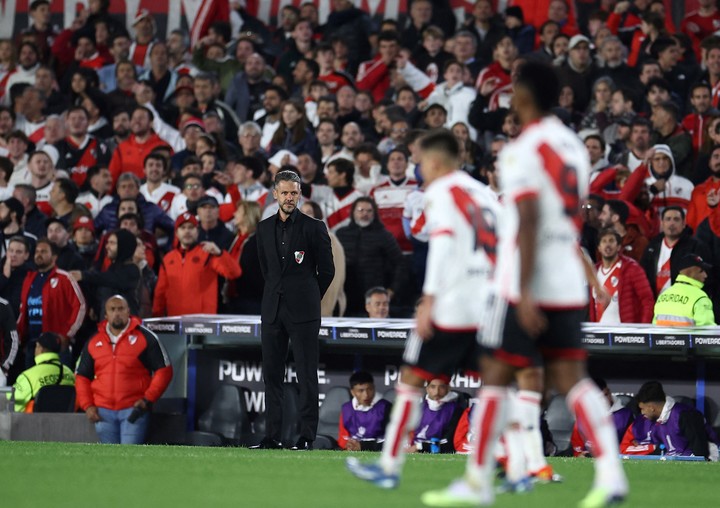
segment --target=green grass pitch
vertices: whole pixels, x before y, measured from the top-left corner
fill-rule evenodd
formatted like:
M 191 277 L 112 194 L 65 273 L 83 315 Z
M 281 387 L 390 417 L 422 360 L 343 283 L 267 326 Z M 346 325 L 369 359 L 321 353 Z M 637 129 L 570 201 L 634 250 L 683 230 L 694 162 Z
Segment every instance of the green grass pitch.
M 134 508 L 185 507 L 371 508 L 420 506 L 419 497 L 424 490 L 443 487 L 452 479 L 462 474 L 465 457 L 445 455 L 415 455 L 408 458 L 401 486 L 394 491 L 383 491 L 351 477 L 343 465 L 348 453 L 320 451 L 302 452 L 168 446 L 113 446 L 55 443 L 0 442 L 0 506 L 9 508 L 114 507 Z M 716 463 L 644 462 L 626 462 L 626 470 L 631 482 L 631 496 L 623 506 L 643 508 L 686 507 L 699 508 L 720 506 L 720 465 Z M 556 471 L 565 476 L 565 483 L 537 486 L 533 492 L 522 495 L 502 495 L 497 498 L 496 507 L 520 507 L 557 508 L 574 507 L 588 490 L 592 476 L 592 462 L 587 459 L 550 459 Z M 376 454 L 364 453 L 366 459 L 376 458 Z

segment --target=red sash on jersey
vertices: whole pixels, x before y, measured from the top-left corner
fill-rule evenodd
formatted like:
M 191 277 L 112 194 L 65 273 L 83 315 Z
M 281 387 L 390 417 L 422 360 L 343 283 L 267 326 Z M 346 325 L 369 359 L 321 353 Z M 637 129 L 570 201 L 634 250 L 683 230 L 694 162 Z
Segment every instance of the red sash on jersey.
M 146 55 L 150 47 L 150 44 L 141 45 L 136 43 L 134 52 L 131 56 L 131 60 L 136 66 L 145 67 L 145 61 Z
M 621 267 L 621 262 L 619 261 L 611 268 L 611 272 L 608 276 L 603 285 L 604 288 L 611 300 L 618 291 L 619 287 Z M 596 321 L 600 322 L 607 307 L 598 301 L 596 300 L 595 304 L 596 308 Z M 599 270 L 603 270 L 602 266 Z
M 711 92 L 712 100 L 712 107 L 717 108 L 720 102 L 720 80 L 718 80 L 718 81 L 712 88 L 712 94 Z
M 40 142 L 40 141 L 44 139 L 44 133 L 45 125 L 43 124 L 42 126 L 29 135 L 28 134 L 28 139 L 34 143 L 36 144 Z
M 79 187 L 82 186 L 86 178 L 87 169 L 97 164 L 97 140 L 93 138 L 90 138 L 82 153 L 71 170 L 71 178 Z M 75 144 L 70 137 L 65 140 L 73 147 L 79 150 L 79 146 L 75 145 Z
M 662 291 L 665 285 L 670 279 L 671 275 L 671 271 L 670 258 L 663 264 L 663 265 L 657 274 L 656 281 L 656 287 L 658 294 Z
M 417 235 L 421 233 L 426 223 L 424 212 L 422 212 L 418 218 L 411 224 L 411 232 L 413 236 L 417 237 Z

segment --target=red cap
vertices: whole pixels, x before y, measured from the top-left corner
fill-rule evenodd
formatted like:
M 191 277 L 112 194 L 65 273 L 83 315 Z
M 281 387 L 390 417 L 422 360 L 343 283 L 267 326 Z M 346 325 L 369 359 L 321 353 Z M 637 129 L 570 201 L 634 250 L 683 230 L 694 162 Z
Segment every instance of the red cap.
M 178 217 L 175 222 L 175 231 L 186 222 L 190 222 L 196 227 L 198 227 L 198 222 L 195 216 L 189 212 L 185 212 Z
M 95 231 L 93 220 L 89 217 L 85 216 L 79 216 L 75 221 L 72 228 L 73 232 L 78 229 L 83 228 L 89 229 L 94 235 Z
M 205 125 L 201 118 L 194 117 L 190 117 L 184 121 L 181 127 L 181 132 L 185 133 L 184 132 L 187 127 L 191 126 L 195 126 L 199 128 L 204 132 L 206 132 Z

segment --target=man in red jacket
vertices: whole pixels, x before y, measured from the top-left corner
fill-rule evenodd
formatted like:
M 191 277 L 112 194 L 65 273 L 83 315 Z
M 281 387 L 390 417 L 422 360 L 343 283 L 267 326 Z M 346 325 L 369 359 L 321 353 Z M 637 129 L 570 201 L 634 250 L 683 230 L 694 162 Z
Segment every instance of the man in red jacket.
M 109 169 L 113 179 L 113 188 L 121 173 L 132 172 L 140 178 L 144 178 L 144 158 L 157 147 L 167 145 L 152 129 L 152 124 L 154 117 L 153 113 L 147 108 L 143 106 L 137 106 L 133 111 L 130 124 L 131 134 L 128 139 L 120 143 L 114 153 L 110 162 Z
M 622 239 L 618 233 L 612 229 L 606 229 L 601 232 L 599 239 L 599 250 L 603 260 L 596 264 L 598 280 L 610 298 L 609 304 L 605 305 L 596 299 L 597 295 L 594 290 L 591 295 L 590 310 L 590 321 L 606 324 L 635 323 L 650 323 L 653 317 L 654 297 L 645 273 L 638 263 L 629 257 L 620 254 Z
M 84 410 L 89 420 L 94 423 L 101 443 L 120 444 L 140 444 L 144 442 L 151 406 L 160 398 L 172 379 L 173 369 L 168 356 L 155 334 L 142 326 L 140 318 L 130 315 L 128 303 L 123 296 L 117 295 L 107 300 L 105 309 L 106 320 L 99 324 L 97 334 L 87 342 L 80 358 L 76 373 L 76 384 L 77 398 L 80 408 Z
M 164 257 L 159 273 L 153 304 L 153 316 L 178 315 L 200 313 L 214 314 L 218 312 L 218 275 L 232 280 L 241 276 L 241 270 L 238 261 L 212 242 L 198 242 L 199 233 L 197 218 L 186 211 L 178 217 L 175 224 L 175 235 L 179 245 Z
M 25 346 L 25 369 L 34 366 L 34 353 L 36 340 L 43 332 L 52 332 L 69 339 L 73 338 L 83 322 L 86 310 L 84 297 L 75 280 L 66 272 L 57 268 L 56 263 L 59 252 L 58 247 L 46 239 L 40 239 L 36 246 L 34 260 L 37 270 L 28 272 L 22 285 L 18 323 L 18 332 L 22 342 Z
M 385 31 L 378 36 L 378 53 L 376 57 L 371 60 L 363 62 L 360 64 L 357 76 L 357 87 L 362 90 L 371 92 L 376 103 L 383 99 L 390 86 L 390 70 L 394 65 L 396 57 L 399 55 L 400 46 L 398 37 L 395 32 Z

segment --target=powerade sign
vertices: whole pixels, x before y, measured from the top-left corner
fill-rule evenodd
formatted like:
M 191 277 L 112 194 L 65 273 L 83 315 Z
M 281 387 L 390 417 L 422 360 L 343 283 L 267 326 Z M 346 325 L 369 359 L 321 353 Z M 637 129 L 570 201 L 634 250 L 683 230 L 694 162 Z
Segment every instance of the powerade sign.
M 180 321 L 151 321 L 146 323 L 145 321 L 144 326 L 151 331 L 158 334 L 180 334 Z
M 637 348 L 639 347 L 650 348 L 650 334 L 617 334 L 612 336 L 612 346 L 627 347 L 632 347 Z

